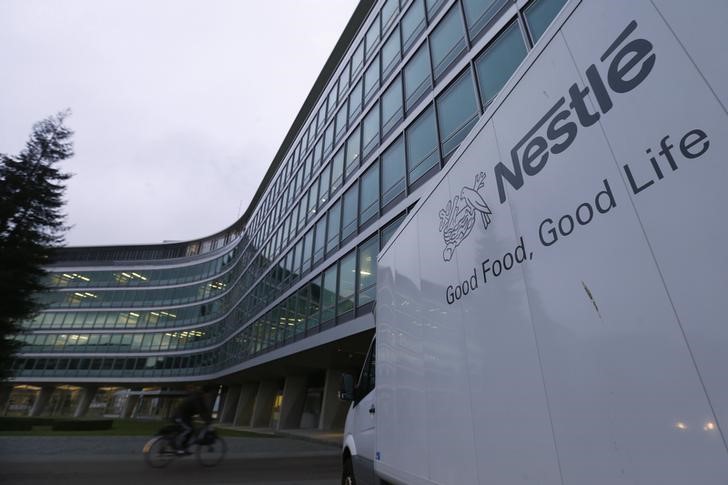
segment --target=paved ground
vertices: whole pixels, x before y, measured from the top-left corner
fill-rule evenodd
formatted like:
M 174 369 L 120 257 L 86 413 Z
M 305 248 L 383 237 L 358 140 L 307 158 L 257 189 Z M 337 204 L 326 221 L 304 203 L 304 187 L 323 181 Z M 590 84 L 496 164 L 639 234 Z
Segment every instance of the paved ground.
M 51 484 L 95 485 L 101 483 L 106 485 L 179 484 L 226 484 L 243 483 L 249 485 L 275 484 L 280 485 L 307 484 L 333 485 L 339 483 L 340 469 L 338 449 L 330 445 L 290 438 L 240 438 L 226 437 L 229 448 L 225 461 L 216 468 L 201 468 L 192 456 L 176 460 L 165 469 L 151 469 L 145 465 L 141 452 L 147 437 L 0 437 L 0 483 L 30 485 Z

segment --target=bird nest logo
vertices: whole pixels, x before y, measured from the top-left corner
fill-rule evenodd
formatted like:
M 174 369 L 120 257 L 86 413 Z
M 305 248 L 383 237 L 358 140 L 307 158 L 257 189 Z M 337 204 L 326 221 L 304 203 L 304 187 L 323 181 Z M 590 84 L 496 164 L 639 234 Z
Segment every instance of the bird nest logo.
M 484 172 L 477 173 L 472 188 L 467 186 L 463 187 L 458 195 L 448 202 L 445 208 L 439 211 L 440 222 L 439 229 L 443 236 L 446 246 L 443 252 L 444 261 L 450 261 L 455 250 L 470 234 L 476 222 L 478 214 L 485 230 L 492 221 L 492 213 L 480 191 L 483 187 L 486 176 Z

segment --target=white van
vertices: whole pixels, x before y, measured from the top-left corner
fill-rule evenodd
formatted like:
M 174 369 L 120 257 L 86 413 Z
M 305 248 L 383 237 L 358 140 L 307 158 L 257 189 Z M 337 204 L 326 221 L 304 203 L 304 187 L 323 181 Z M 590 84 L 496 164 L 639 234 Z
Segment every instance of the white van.
M 728 249 L 728 58 L 723 40 L 728 13 L 727 0 L 586 0 L 569 2 L 379 255 L 375 340 L 357 386 L 350 375 L 343 380 L 342 396 L 353 401 L 347 418 L 343 449 L 344 483 L 471 484 L 728 484 Z

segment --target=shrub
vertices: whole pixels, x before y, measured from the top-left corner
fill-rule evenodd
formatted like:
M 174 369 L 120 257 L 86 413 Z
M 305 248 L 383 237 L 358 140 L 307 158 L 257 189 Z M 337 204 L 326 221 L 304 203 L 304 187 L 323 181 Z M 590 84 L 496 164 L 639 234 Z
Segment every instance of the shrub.
M 109 419 L 96 419 L 92 420 L 57 420 L 53 423 L 52 428 L 53 431 L 89 431 L 108 430 L 112 428 L 113 420 Z

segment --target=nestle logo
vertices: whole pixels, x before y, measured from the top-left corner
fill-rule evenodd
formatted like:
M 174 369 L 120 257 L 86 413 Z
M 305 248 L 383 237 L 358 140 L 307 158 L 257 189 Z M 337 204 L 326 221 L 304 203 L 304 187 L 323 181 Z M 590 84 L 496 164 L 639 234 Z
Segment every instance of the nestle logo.
M 638 38 L 628 41 L 628 37 L 636 30 L 638 23 L 633 20 L 629 24 L 606 50 L 599 60 L 603 63 L 611 57 L 611 60 L 606 68 L 606 85 L 595 63 L 590 65 L 585 72 L 588 85 L 582 88 L 575 82 L 568 90 L 568 107 L 566 97 L 560 98 L 511 150 L 512 169 L 500 162 L 494 168 L 500 203 L 506 202 L 505 182 L 518 191 L 524 184 L 524 173 L 529 176 L 537 175 L 545 166 L 551 154 L 556 155 L 565 151 L 574 141 L 578 133 L 578 126 L 588 127 L 594 124 L 614 106 L 610 93 L 628 93 L 641 84 L 654 67 L 656 56 L 653 52 L 653 44 L 647 40 Z M 597 110 L 592 111 L 585 101 L 590 92 L 594 94 L 598 105 Z
M 443 252 L 444 261 L 450 261 L 456 247 L 469 235 L 473 228 L 478 214 L 485 230 L 491 222 L 492 213 L 480 191 L 484 187 L 485 173 L 481 172 L 476 174 L 473 187 L 464 186 L 458 195 L 448 202 L 445 208 L 439 211 L 440 222 L 439 229 L 443 236 L 446 246 Z

